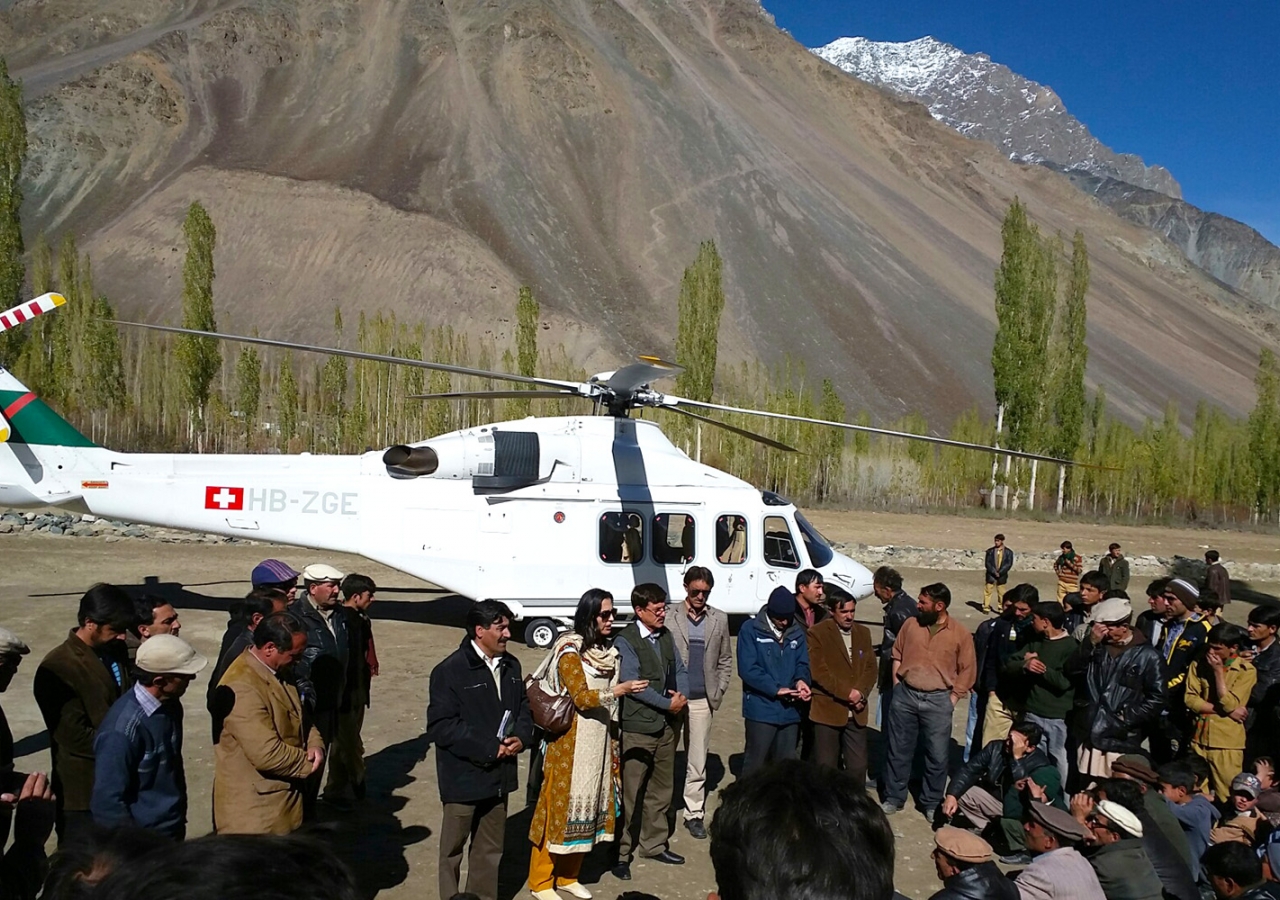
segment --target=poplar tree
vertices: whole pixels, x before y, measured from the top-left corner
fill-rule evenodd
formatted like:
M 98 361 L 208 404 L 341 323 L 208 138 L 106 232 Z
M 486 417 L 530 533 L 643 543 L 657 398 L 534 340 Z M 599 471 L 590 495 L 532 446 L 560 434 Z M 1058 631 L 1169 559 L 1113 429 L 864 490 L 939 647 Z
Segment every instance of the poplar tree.
M 277 392 L 278 412 L 278 424 L 282 447 L 287 449 L 290 442 L 297 433 L 299 408 L 299 392 L 298 385 L 293 369 L 291 350 L 286 350 L 279 367 Z
M 324 441 L 335 451 L 341 446 L 346 406 L 346 392 L 348 373 L 347 358 L 333 355 L 328 357 L 321 371 L 320 386 L 320 405 L 324 421 L 323 429 Z M 344 329 L 340 306 L 335 306 L 334 317 L 334 338 L 335 346 L 341 345 Z
M 216 232 L 213 222 L 202 205 L 196 200 L 188 209 L 183 227 L 187 248 L 183 271 L 183 305 L 182 328 L 212 332 L 216 330 L 213 300 L 213 283 L 215 275 L 213 257 L 216 241 Z M 213 379 L 222 365 L 217 339 L 190 335 L 178 335 L 175 352 L 184 400 L 190 417 L 203 421 Z M 189 440 L 193 429 L 189 424 Z
M 235 372 L 236 408 L 241 416 L 246 438 L 251 439 L 255 431 L 260 403 L 262 366 L 256 348 L 251 345 L 245 345 L 240 351 L 236 361 Z
M 1273 351 L 1263 346 L 1260 352 L 1258 371 L 1255 377 L 1256 397 L 1255 406 L 1248 419 L 1249 452 L 1254 468 L 1254 506 L 1259 516 L 1269 515 L 1280 490 L 1280 367 Z
M 27 132 L 22 102 L 22 85 L 10 78 L 6 60 L 0 56 L 0 308 L 8 308 L 21 301 L 25 277 L 23 257 L 24 251 L 20 220 L 20 209 L 23 197 L 20 184 L 20 178 L 27 154 Z
M 516 374 L 528 377 L 536 377 L 538 362 L 538 348 L 537 335 L 540 313 L 540 307 L 529 286 L 522 286 L 519 291 L 516 313 Z M 531 402 L 526 399 L 515 399 L 510 406 L 513 418 L 521 418 L 531 414 Z M 433 428 L 448 429 L 447 421 L 433 420 Z M 432 414 L 438 414 L 439 410 L 431 410 Z M 439 406 L 442 401 L 432 401 Z M 439 379 L 432 384 L 439 385 Z M 440 346 L 437 342 L 437 354 Z
M 1054 345 L 1055 361 L 1051 397 L 1053 426 L 1049 434 L 1046 449 L 1050 454 L 1065 458 L 1072 458 L 1079 447 L 1083 433 L 1086 408 L 1085 375 L 1087 360 L 1086 296 L 1090 280 L 1089 259 L 1083 233 L 1077 229 L 1073 239 L 1071 265 L 1058 333 Z
M 678 305 L 678 327 L 676 345 L 676 362 L 685 368 L 677 377 L 676 393 L 689 399 L 710 402 L 714 391 L 718 348 L 718 332 L 725 301 L 722 283 L 722 261 L 713 241 L 705 241 L 700 245 L 696 261 L 684 271 Z

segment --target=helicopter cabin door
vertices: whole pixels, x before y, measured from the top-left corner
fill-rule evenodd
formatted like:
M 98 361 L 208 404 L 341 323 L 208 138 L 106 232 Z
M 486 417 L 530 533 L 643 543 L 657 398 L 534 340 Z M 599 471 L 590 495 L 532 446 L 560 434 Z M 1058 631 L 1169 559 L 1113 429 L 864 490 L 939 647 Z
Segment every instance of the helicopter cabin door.
M 765 514 L 762 519 L 761 533 L 762 539 L 762 551 L 759 558 L 760 575 L 757 579 L 757 595 L 760 600 L 766 600 L 777 587 L 782 586 L 794 591 L 796 573 L 802 568 L 795 529 L 785 516 L 777 514 Z

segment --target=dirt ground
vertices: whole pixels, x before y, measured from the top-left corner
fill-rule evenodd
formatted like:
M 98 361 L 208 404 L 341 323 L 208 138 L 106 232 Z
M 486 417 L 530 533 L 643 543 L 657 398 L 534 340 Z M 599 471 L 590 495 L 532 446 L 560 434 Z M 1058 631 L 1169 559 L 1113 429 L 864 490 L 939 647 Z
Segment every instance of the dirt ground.
M 370 798 L 357 813 L 334 821 L 334 847 L 353 866 L 367 895 L 388 898 L 431 897 L 436 893 L 436 838 L 440 815 L 434 760 L 423 737 L 427 683 L 431 668 L 459 644 L 465 601 L 442 594 L 413 579 L 353 557 L 327 557 L 342 570 L 368 573 L 382 586 L 373 611 L 382 675 L 374 683 L 372 708 L 365 725 Z M 182 636 L 212 657 L 225 626 L 227 599 L 245 593 L 251 567 L 265 556 L 279 556 L 299 568 L 316 559 L 309 551 L 242 545 L 187 545 L 30 535 L 0 535 L 0 623 L 22 636 L 33 649 L 1 702 L 17 740 L 18 767 L 29 771 L 48 767 L 47 736 L 30 692 L 37 661 L 73 626 L 78 597 L 91 583 L 102 580 L 169 596 L 181 612 Z M 1211 538 L 1228 559 L 1255 552 L 1261 561 L 1268 546 L 1280 543 L 1274 535 L 1186 532 L 1163 529 L 1115 529 L 1094 535 L 1088 527 L 1020 523 L 1003 527 L 1012 547 L 1052 548 L 1064 533 L 1088 554 L 1115 537 L 1135 552 L 1195 552 Z M 812 517 L 833 539 L 943 547 L 984 546 L 996 522 L 979 519 L 826 512 Z M 602 898 L 613 898 L 624 889 L 648 892 L 666 900 L 702 900 L 715 886 L 706 846 L 678 827 L 671 846 L 689 860 L 682 868 L 637 861 L 633 881 L 624 885 L 609 876 L 604 855 L 590 859 L 582 879 Z M 185 751 L 191 801 L 189 834 L 208 831 L 213 763 L 203 685 L 199 679 L 187 697 Z M 911 898 L 926 898 L 939 887 L 930 858 L 930 830 L 921 814 L 908 809 L 890 819 L 898 841 L 896 880 L 898 889 Z M 739 766 L 743 735 L 737 679 L 713 726 L 710 788 L 730 782 Z M 521 759 L 521 790 L 511 801 L 501 891 L 504 900 L 526 892 L 528 815 L 523 788 L 528 755 Z M 971 606 L 981 595 L 981 573 L 904 570 L 909 592 L 930 581 L 946 580 L 957 599 L 952 609 L 971 630 L 981 618 Z M 878 639 L 879 608 L 865 601 L 859 615 Z M 511 646 L 529 671 L 539 655 L 514 641 Z M 1030 580 L 1044 592 L 1052 591 L 1052 575 L 1036 573 Z M 955 734 L 962 742 L 965 710 L 957 710 Z M 1248 607 L 1236 603 L 1227 617 L 1242 621 Z M 879 746 L 873 743 L 873 770 L 878 764 Z M 712 795 L 707 808 L 713 816 L 717 801 Z

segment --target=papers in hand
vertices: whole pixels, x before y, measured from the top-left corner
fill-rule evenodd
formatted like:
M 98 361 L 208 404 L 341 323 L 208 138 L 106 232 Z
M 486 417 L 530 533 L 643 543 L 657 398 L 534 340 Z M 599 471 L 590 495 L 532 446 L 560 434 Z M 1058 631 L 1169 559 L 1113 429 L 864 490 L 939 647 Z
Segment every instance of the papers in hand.
M 505 710 L 497 732 L 497 737 L 500 742 L 511 736 L 514 726 L 512 719 L 512 715 L 510 710 Z

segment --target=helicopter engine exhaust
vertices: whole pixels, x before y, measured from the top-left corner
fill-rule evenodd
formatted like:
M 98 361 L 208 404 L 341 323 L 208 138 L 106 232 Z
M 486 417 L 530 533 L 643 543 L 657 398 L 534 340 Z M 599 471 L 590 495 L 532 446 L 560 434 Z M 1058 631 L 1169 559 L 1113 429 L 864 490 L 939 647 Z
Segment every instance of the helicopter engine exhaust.
M 391 477 L 406 478 L 414 478 L 430 475 L 437 471 L 439 464 L 438 454 L 429 446 L 415 446 L 397 445 L 389 448 L 383 453 L 383 461 Z

